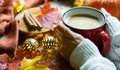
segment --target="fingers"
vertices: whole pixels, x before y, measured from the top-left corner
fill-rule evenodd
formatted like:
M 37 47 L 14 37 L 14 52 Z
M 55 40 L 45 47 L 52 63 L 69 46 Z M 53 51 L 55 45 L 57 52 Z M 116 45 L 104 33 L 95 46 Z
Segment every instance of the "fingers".
M 74 32 L 69 28 L 66 26 L 61 22 L 61 23 L 57 25 L 56 29 L 62 34 L 65 36 L 70 37 L 71 37 L 76 33 Z
M 58 24 L 56 28 L 58 32 L 67 37 L 73 38 L 78 37 L 83 38 L 83 36 L 77 33 L 76 33 L 73 31 L 71 29 L 61 22 L 62 23 Z
M 62 38 L 59 39 L 64 39 L 65 40 L 66 39 L 70 41 L 74 41 L 77 45 L 78 44 L 84 40 L 85 38 L 80 34 L 74 32 L 69 28 L 62 23 L 61 22 L 58 26 L 57 24 L 56 31 L 58 32 L 58 36 Z

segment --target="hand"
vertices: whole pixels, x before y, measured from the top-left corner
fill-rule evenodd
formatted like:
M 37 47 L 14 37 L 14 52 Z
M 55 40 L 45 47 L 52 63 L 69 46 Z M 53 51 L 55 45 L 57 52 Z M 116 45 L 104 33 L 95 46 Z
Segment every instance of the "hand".
M 59 48 L 59 50 L 62 56 L 67 60 L 69 60 L 70 56 L 72 52 L 78 44 L 82 42 L 84 39 L 84 37 L 79 34 L 76 33 L 72 31 L 67 27 L 63 24 L 61 23 L 62 24 L 58 24 L 55 30 L 56 30 L 57 33 L 58 31 L 58 38 L 60 43 Z
M 111 16 L 111 14 L 107 12 L 104 8 L 101 8 L 102 13 L 105 14 L 106 17 Z

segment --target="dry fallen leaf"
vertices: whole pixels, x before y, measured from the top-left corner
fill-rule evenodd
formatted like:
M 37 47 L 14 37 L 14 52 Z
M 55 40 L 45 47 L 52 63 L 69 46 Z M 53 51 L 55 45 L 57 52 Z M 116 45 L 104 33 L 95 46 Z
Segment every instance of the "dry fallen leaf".
M 41 13 L 43 14 L 38 16 L 38 21 L 40 22 L 43 27 L 52 29 L 53 27 L 54 22 L 55 23 L 59 23 L 61 19 L 61 15 L 60 11 L 56 8 L 51 7 L 51 3 L 49 2 L 45 3 L 42 8 L 41 6 L 40 9 Z

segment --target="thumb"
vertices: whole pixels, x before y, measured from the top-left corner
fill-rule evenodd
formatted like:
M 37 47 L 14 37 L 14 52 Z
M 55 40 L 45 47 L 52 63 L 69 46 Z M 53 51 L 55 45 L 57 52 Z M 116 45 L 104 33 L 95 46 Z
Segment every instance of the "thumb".
M 105 14 L 106 18 L 107 17 L 112 15 L 106 11 L 105 8 L 101 8 L 102 13 Z
M 59 31 L 62 35 L 69 37 L 69 36 L 72 37 L 74 33 L 71 29 L 61 22 L 62 23 L 58 24 L 56 28 L 58 32 Z

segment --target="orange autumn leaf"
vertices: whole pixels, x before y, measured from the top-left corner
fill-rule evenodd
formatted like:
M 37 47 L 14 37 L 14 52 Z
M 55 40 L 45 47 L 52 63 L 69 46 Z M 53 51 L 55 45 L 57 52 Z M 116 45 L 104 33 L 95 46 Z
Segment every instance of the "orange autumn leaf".
M 53 29 L 54 25 L 53 27 L 54 23 L 59 23 L 61 20 L 61 14 L 59 10 L 57 8 L 51 7 L 51 3 L 49 2 L 46 3 L 44 3 L 43 7 L 40 7 L 41 15 L 38 16 L 38 20 L 41 24 L 42 26 L 46 28 Z
M 52 8 L 51 6 L 51 2 L 46 2 L 48 3 L 44 3 L 43 7 L 40 7 L 40 12 L 41 10 L 42 15 L 45 15 L 51 12 L 57 11 L 57 8 Z

